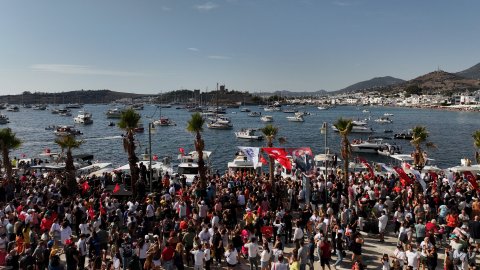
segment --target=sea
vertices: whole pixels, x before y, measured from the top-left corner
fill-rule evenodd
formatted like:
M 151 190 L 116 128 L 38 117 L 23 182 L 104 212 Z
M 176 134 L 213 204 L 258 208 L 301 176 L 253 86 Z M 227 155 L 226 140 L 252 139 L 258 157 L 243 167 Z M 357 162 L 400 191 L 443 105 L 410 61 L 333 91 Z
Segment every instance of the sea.
M 288 141 L 284 144 L 274 143 L 277 147 L 310 147 L 314 154 L 325 153 L 325 138 L 331 153 L 340 153 L 340 136 L 331 129 L 331 125 L 340 117 L 358 120 L 371 119 L 367 122 L 376 132 L 372 134 L 361 134 L 353 133 L 349 136 L 350 140 L 357 139 L 366 139 L 370 136 L 392 137 L 396 133 L 405 132 L 417 125 L 425 126 L 430 133 L 429 140 L 436 145 L 436 149 L 427 149 L 428 157 L 435 159 L 435 164 L 441 168 L 446 168 L 459 165 L 462 158 L 474 159 L 474 148 L 472 136 L 474 131 L 480 129 L 480 116 L 478 112 L 469 112 L 390 107 L 371 107 L 339 106 L 326 110 L 320 110 L 313 106 L 296 106 L 295 109 L 309 113 L 305 118 L 305 122 L 290 122 L 285 118 L 291 114 L 280 112 L 265 112 L 259 106 L 247 106 L 251 110 L 274 116 L 273 124 L 279 128 L 278 137 L 284 137 Z M 108 105 L 86 105 L 80 109 L 72 109 L 72 117 L 66 117 L 51 113 L 51 107 L 44 111 L 21 108 L 19 112 L 1 111 L 11 119 L 9 124 L 0 126 L 0 128 L 10 127 L 23 142 L 21 147 L 12 151 L 10 157 L 21 157 L 36 158 L 48 148 L 52 152 L 61 152 L 60 148 L 53 142 L 56 138 L 53 131 L 44 129 L 50 125 L 74 125 L 73 119 L 81 109 L 93 114 L 93 125 L 76 125 L 84 134 L 77 138 L 84 141 L 80 148 L 73 150 L 73 154 L 93 154 L 95 161 L 112 163 L 116 166 L 127 164 L 127 155 L 123 148 L 122 139 L 123 131 L 116 126 L 109 126 L 109 121 L 118 122 L 118 119 L 107 119 L 105 112 L 112 107 Z M 146 132 L 136 134 L 138 157 L 149 148 L 148 124 L 160 118 L 160 116 L 168 117 L 175 122 L 177 126 L 156 127 L 151 134 L 152 154 L 161 158 L 170 157 L 174 163 L 179 155 L 179 148 L 184 148 L 185 152 L 194 151 L 194 135 L 186 131 L 186 125 L 191 113 L 184 109 L 168 108 L 160 108 L 155 105 L 145 105 L 144 110 L 139 111 Z M 211 164 L 213 169 L 222 171 L 227 168 L 227 163 L 234 158 L 239 146 L 263 147 L 266 141 L 248 141 L 236 139 L 234 132 L 244 128 L 261 128 L 266 125 L 257 117 L 252 117 L 238 109 L 227 109 L 226 115 L 231 118 L 234 128 L 230 130 L 211 130 L 205 126 L 202 135 L 205 141 L 205 150 L 212 151 Z M 368 160 L 393 164 L 393 159 L 373 154 L 360 154 Z M 410 154 L 413 149 L 408 140 L 390 140 L 403 148 L 403 153 Z M 385 113 L 391 113 L 392 124 L 380 124 L 374 121 Z M 320 128 L 325 121 L 329 126 L 327 135 L 321 134 Z M 368 109 L 370 113 L 364 113 L 363 109 Z M 391 129 L 393 133 L 384 133 Z

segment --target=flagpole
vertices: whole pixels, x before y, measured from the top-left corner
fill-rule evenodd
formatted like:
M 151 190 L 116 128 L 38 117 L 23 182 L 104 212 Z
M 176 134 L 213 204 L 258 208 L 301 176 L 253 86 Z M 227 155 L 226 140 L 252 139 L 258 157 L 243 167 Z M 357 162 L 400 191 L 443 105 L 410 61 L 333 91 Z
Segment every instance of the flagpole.
M 152 162 L 152 153 L 151 136 L 151 131 L 153 123 L 149 122 L 148 125 L 149 144 L 149 166 L 150 186 L 150 192 L 153 192 L 153 179 Z
M 328 157 L 327 138 L 328 128 L 328 124 L 327 122 L 323 122 L 323 124 L 321 128 L 321 133 L 325 135 L 324 141 L 325 161 L 325 206 L 328 196 L 327 184 L 328 172 Z

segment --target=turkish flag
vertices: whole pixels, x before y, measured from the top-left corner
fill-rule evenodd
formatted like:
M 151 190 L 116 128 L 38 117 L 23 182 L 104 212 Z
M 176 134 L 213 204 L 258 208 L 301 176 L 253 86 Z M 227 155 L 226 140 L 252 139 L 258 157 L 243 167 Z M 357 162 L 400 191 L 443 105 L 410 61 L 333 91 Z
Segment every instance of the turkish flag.
M 359 157 L 360 162 L 366 166 L 369 171 L 369 178 L 372 178 L 372 180 L 375 176 L 374 172 L 372 168 L 368 162 L 363 158 Z
M 85 181 L 82 185 L 82 189 L 84 193 L 88 191 L 90 188 L 89 183 L 88 185 L 88 181 Z
M 287 157 L 287 153 L 284 148 L 262 148 L 264 152 L 268 154 L 268 155 L 276 160 L 284 167 L 288 170 L 291 170 L 292 168 L 291 162 Z
M 120 191 L 120 187 L 118 183 L 117 183 L 114 188 L 113 191 L 113 193 L 116 193 Z
M 474 175 L 469 171 L 464 171 L 463 174 L 466 179 L 467 177 L 467 179 L 472 186 L 475 190 L 478 190 L 478 184 L 477 184 L 475 175 Z
M 151 158 L 155 161 L 158 161 L 158 155 L 155 155 Z
M 100 201 L 100 208 L 99 206 L 100 213 L 101 215 L 105 215 L 106 213 L 106 211 L 103 207 L 103 203 L 104 202 Z
M 95 217 L 95 212 L 92 206 L 91 205 L 88 211 L 88 215 L 91 220 L 93 220 Z
M 185 148 L 180 147 L 179 150 L 179 151 L 183 156 L 185 152 L 184 149 Z
M 407 175 L 403 169 L 399 167 L 394 167 L 393 169 L 399 174 L 401 183 L 402 183 L 402 186 L 405 186 L 411 184 L 412 182 L 411 178 Z
M 264 165 L 268 164 L 267 163 L 267 160 L 262 156 L 260 156 L 260 162 Z

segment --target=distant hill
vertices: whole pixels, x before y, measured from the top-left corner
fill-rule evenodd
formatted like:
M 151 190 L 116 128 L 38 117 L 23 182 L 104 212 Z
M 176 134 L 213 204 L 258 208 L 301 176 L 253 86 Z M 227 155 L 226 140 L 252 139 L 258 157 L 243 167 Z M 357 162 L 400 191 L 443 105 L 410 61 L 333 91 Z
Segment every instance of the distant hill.
M 332 92 L 336 94 L 345 93 L 351 93 L 363 90 L 371 90 L 377 88 L 382 88 L 403 83 L 405 81 L 401 79 L 392 77 L 390 76 L 386 76 L 384 77 L 378 77 L 368 80 L 356 83 L 340 90 L 334 92 Z
M 396 92 L 401 91 L 409 87 L 415 87 L 421 89 L 421 93 L 444 93 L 461 90 L 477 90 L 480 86 L 480 80 L 472 79 L 465 78 L 454 73 L 450 73 L 443 71 L 434 71 L 418 77 L 409 81 L 403 83 L 399 85 L 392 86 L 389 90 Z
M 37 92 L 33 93 L 26 91 L 18 95 L 8 95 L 0 96 L 0 103 L 23 104 L 57 104 L 80 103 L 88 104 L 103 103 L 109 103 L 121 99 L 133 99 L 147 96 L 145 95 L 119 92 L 108 90 L 76 90 L 78 91 L 73 91 L 54 93 Z
M 480 63 L 477 64 L 465 70 L 455 73 L 455 74 L 465 78 L 474 79 L 480 80 Z
M 279 91 L 269 92 L 263 92 L 255 93 L 255 95 L 262 97 L 278 96 L 285 97 L 318 97 L 330 95 L 328 94 L 331 93 L 326 90 L 310 91 L 297 91 L 281 90 L 277 90 Z

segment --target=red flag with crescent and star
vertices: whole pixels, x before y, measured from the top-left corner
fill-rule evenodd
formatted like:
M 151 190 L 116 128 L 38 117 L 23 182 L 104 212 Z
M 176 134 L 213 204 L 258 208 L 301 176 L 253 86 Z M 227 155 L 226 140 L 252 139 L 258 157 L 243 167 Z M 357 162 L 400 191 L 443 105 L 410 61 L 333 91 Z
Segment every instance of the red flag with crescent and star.
M 262 148 L 262 150 L 277 161 L 285 168 L 288 170 L 290 170 L 292 169 L 292 165 L 290 160 L 289 160 L 287 156 L 287 152 L 282 148 Z

